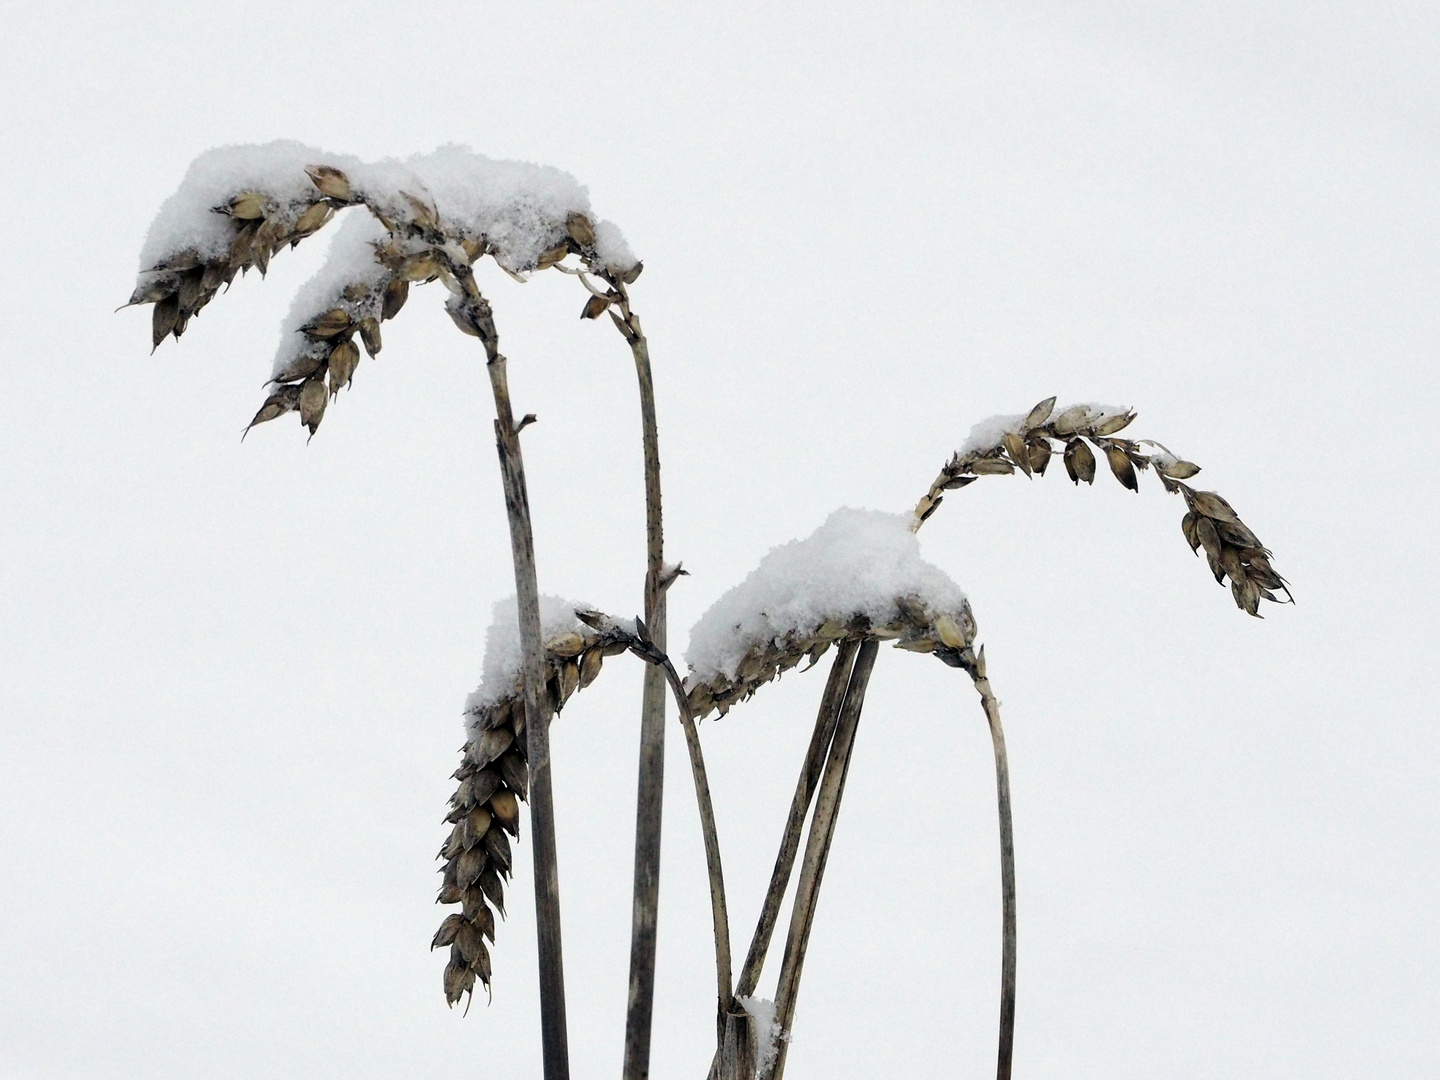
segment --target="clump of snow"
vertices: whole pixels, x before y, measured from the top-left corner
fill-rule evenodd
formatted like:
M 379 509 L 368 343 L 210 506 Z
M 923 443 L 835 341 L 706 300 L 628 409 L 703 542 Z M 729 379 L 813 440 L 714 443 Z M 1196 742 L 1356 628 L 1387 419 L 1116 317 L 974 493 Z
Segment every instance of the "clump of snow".
M 547 166 L 489 158 L 458 145 L 446 145 L 431 153 L 370 163 L 285 139 L 266 144 L 230 146 L 210 150 L 195 159 L 177 191 L 160 208 L 141 251 L 142 273 L 173 254 L 193 248 L 205 262 L 228 254 L 233 231 L 229 218 L 212 210 L 244 191 L 262 192 L 288 212 L 314 202 L 320 195 L 304 169 L 314 165 L 332 166 L 346 174 L 353 191 L 393 220 L 410 221 L 415 213 L 402 191 L 432 206 L 445 228 L 485 237 L 499 262 L 515 272 L 532 268 L 541 253 L 566 239 L 566 218 L 572 213 L 584 213 L 595 225 L 597 256 L 609 270 L 627 271 L 637 262 L 616 225 L 594 221 L 587 189 L 567 173 Z
M 515 692 L 521 679 L 522 657 L 518 624 L 518 608 L 514 595 L 494 604 L 491 624 L 487 632 L 481 683 L 467 698 L 464 709 L 467 714 L 476 709 L 487 708 Z M 540 595 L 541 640 L 545 643 L 566 632 L 585 633 L 589 630 L 575 615 L 576 610 L 589 610 L 591 605 L 551 595 Z
M 921 559 L 918 539 L 910 529 L 912 515 L 844 508 L 834 512 L 811 536 L 772 549 L 742 583 L 721 596 L 693 627 L 685 658 L 695 679 L 706 682 L 721 674 L 733 679 L 746 652 L 758 642 L 811 633 L 832 617 L 846 620 L 861 614 L 880 626 L 898 617 L 897 597 L 914 597 L 941 614 L 960 611 L 965 603 L 964 593 L 941 569 Z
M 328 343 L 311 342 L 300 329 L 322 313 L 337 307 L 345 308 L 357 322 L 362 317 L 379 315 L 379 295 L 375 290 L 387 278 L 388 270 L 375 257 L 375 244 L 384 240 L 388 234 L 384 226 L 363 208 L 342 211 L 340 223 L 333 236 L 325 261 L 315 275 L 298 290 L 282 326 L 273 372 L 276 377 L 305 352 L 325 353 L 330 347 Z M 357 302 L 347 301 L 342 294 L 350 284 L 361 284 L 374 293 Z
M 360 168 L 360 160 L 344 155 L 336 155 L 295 141 L 279 140 L 266 144 L 224 146 L 204 152 L 193 161 L 178 189 L 161 205 L 140 252 L 140 269 L 144 272 L 171 255 L 193 248 L 205 262 L 228 255 L 234 233 L 230 217 L 212 211 L 243 191 L 263 192 L 285 207 L 311 203 L 319 195 L 305 170 L 306 165 L 328 164 L 346 171 Z
M 757 1056 L 754 1078 L 757 1080 L 768 1072 L 778 1054 L 780 1041 L 788 1038 L 781 1029 L 776 1017 L 776 1004 L 771 999 L 739 996 L 735 999 L 753 1019 L 760 1052 Z
M 974 425 L 958 452 L 961 457 L 974 453 L 984 453 L 998 449 L 1007 434 L 1023 434 L 1028 413 L 994 415 Z M 1071 413 L 1064 434 L 1100 423 L 1106 420 L 1129 412 L 1129 408 L 1091 402 L 1054 408 L 1046 422 L 1052 422 Z

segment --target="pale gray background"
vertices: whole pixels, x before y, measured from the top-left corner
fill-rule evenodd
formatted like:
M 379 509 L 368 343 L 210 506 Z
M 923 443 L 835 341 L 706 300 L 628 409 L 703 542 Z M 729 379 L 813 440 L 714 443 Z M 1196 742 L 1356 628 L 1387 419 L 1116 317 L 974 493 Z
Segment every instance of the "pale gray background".
M 661 15 L 618 4 L 154 4 L 7 4 L 0 53 L 3 352 L 0 379 L 0 1074 L 10 1079 L 538 1076 L 538 1028 L 527 842 L 495 954 L 495 1002 L 462 1018 L 442 1003 L 432 861 L 491 604 L 513 588 L 479 348 L 453 331 L 434 288 L 418 292 L 309 446 L 291 420 L 237 437 L 260 400 L 281 316 L 325 249 L 315 240 L 240 283 L 150 358 L 148 310 L 121 312 L 146 227 L 195 154 L 215 144 L 291 137 L 371 158 L 456 142 L 573 171 L 647 262 L 634 294 L 657 364 L 669 551 L 694 573 L 672 592 L 673 642 L 773 544 L 808 533 L 837 505 L 907 509 L 974 420 L 1049 396 L 1134 404 L 1136 431 L 1193 458 L 1270 546 L 1301 603 L 1245 618 L 1182 543 L 1179 505 L 1147 476 L 1139 498 L 1108 481 L 992 479 L 956 496 L 923 531 L 924 551 L 970 590 L 1008 717 L 1016 808 L 1021 924 L 1017 1078 L 1434 1076 L 1440 1041 L 1433 548 L 1440 17 L 1429 3 L 666 5 Z M 999 922 L 993 778 L 983 721 L 966 680 L 927 658 L 882 652 L 809 954 L 789 1077 L 984 1076 L 993 1069 Z M 641 603 L 642 503 L 634 369 L 612 327 L 579 322 L 580 286 L 552 273 L 521 287 L 487 270 L 519 407 L 542 418 L 525 436 L 543 588 L 632 614 Z M 556 778 L 574 1076 L 618 1074 L 626 975 L 639 671 L 621 660 L 556 723 Z M 704 731 L 742 952 L 823 681 L 793 676 Z M 655 1076 L 700 1077 L 712 1047 L 710 943 L 698 831 L 678 727 L 670 730 Z

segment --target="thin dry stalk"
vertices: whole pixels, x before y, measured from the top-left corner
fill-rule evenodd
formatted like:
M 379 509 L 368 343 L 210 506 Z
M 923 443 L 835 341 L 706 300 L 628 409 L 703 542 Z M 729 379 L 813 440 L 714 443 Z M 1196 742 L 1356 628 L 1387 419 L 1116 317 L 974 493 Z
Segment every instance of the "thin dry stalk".
M 751 997 L 756 989 L 793 867 L 805 821 L 818 784 L 835 731 L 858 646 L 856 640 L 845 640 L 839 646 L 819 709 L 813 734 L 797 784 L 769 885 L 736 992 L 737 997 Z
M 776 994 L 776 1030 L 772 1037 L 778 1042 L 766 1053 L 767 1067 L 758 1080 L 779 1080 L 783 1073 L 799 984 L 819 892 L 835 827 L 866 688 L 878 652 L 878 642 L 870 638 L 859 647 L 827 761 L 808 838 Z

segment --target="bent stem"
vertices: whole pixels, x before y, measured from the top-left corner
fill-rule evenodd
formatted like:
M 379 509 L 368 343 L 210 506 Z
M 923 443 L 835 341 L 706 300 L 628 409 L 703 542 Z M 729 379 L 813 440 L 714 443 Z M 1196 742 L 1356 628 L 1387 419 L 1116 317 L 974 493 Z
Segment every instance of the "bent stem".
M 736 992 L 737 997 L 750 997 L 755 992 L 798 850 L 806 816 L 814 796 L 835 731 L 858 646 L 852 639 L 839 644 L 819 710 L 813 734 L 797 784 L 769 885 Z
M 866 689 L 878 650 L 878 642 L 872 639 L 863 642 L 858 650 L 830 749 L 808 838 L 777 989 L 773 1041 L 766 1053 L 767 1067 L 759 1080 L 779 1080 L 783 1073 L 800 978 L 814 916 L 818 894 L 832 840 Z
M 1014 854 L 1008 762 L 998 700 L 994 696 L 986 672 L 983 646 L 969 672 L 980 696 L 991 734 L 995 760 L 1001 856 L 1003 937 L 1000 1024 L 997 1057 L 997 1080 L 1010 1080 L 1012 1061 L 1015 1013 L 1017 935 Z
M 630 969 L 623 1071 L 624 1080 L 644 1080 L 648 1075 L 654 998 L 663 794 L 665 717 L 665 674 L 653 664 L 646 668 L 643 684 L 638 772 Z M 644 594 L 644 616 L 652 640 L 663 653 L 666 646 L 666 613 L 659 452 L 653 382 L 647 346 L 637 317 L 630 311 L 623 284 L 617 282 L 623 317 L 611 315 L 632 349 L 640 391 L 645 478 L 647 565 Z
M 487 353 L 487 365 L 497 414 L 495 426 L 515 571 L 523 679 L 526 744 L 533 843 L 544 1080 L 568 1080 L 569 1070 L 557 858 L 548 733 L 549 703 L 545 698 L 544 658 L 533 538 L 523 460 L 508 389 L 505 357 L 498 352 L 498 337 L 489 303 L 478 293 L 472 277 L 466 281 L 465 312 L 477 330 Z

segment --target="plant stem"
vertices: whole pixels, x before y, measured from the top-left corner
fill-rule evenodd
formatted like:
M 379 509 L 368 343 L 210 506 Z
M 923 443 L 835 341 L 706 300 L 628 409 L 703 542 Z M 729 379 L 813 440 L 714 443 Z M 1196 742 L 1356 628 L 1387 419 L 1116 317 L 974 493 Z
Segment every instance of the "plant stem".
M 495 427 L 510 533 L 516 586 L 524 693 L 526 756 L 528 768 L 540 981 L 543 1070 L 544 1080 L 569 1080 L 569 1070 L 557 858 L 548 733 L 549 704 L 545 690 L 544 661 L 533 538 L 522 454 L 509 394 L 505 359 L 498 351 L 498 338 L 489 304 L 476 292 L 466 301 L 466 310 L 484 345 L 497 416 Z
M 665 675 L 656 665 L 647 665 L 643 681 L 640 743 L 638 771 L 630 969 L 623 1070 L 624 1080 L 645 1080 L 648 1076 L 654 1000 L 664 770 L 665 704 Z M 663 573 L 663 538 L 658 435 L 652 375 L 647 343 L 626 301 L 623 318 L 615 321 L 632 348 L 640 391 L 645 479 L 647 562 L 644 595 L 644 615 L 652 642 L 663 652 L 666 647 L 666 606 Z
M 991 734 L 995 760 L 1001 853 L 1002 885 L 1002 975 L 1000 1025 L 997 1058 L 997 1080 L 1010 1080 L 1013 1050 L 1016 986 L 1017 933 L 1014 852 L 1008 762 L 999 706 L 986 675 L 982 651 L 971 675 L 979 693 Z
M 776 998 L 777 1045 L 768 1070 L 761 1080 L 779 1080 L 783 1073 L 800 978 L 820 887 L 835 827 L 868 680 L 877 654 L 878 642 L 871 638 L 859 647 L 828 757 L 808 838 L 790 924 Z
M 717 1031 L 723 1036 L 725 1017 L 734 1007 L 732 963 L 726 899 L 717 828 L 698 731 L 682 682 L 668 658 L 664 658 L 656 667 L 660 668 L 671 687 L 686 738 L 702 829 L 711 899 L 717 982 Z
M 819 710 L 813 734 L 797 784 L 769 885 L 736 992 L 739 997 L 752 997 L 757 986 L 799 846 L 806 816 L 815 793 L 834 733 L 858 646 L 855 641 L 847 640 L 839 644 Z

